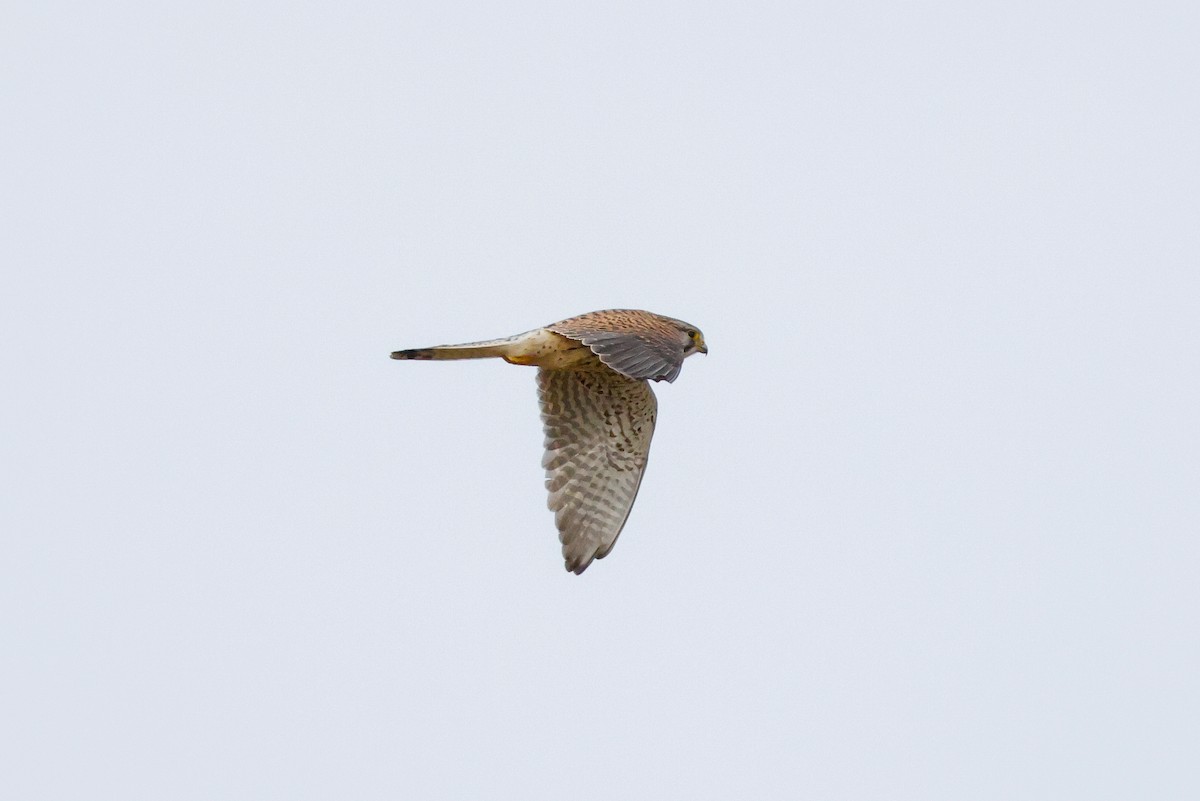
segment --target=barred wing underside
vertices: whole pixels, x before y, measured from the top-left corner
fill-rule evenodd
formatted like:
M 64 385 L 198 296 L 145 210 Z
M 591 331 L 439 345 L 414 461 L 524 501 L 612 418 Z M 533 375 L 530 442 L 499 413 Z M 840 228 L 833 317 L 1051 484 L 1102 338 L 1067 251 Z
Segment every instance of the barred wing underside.
M 542 462 L 547 472 L 548 506 L 554 512 L 567 569 L 579 574 L 596 558 L 603 558 L 611 550 L 624 525 L 637 494 L 645 468 L 656 417 L 656 399 L 646 381 L 631 379 L 607 368 L 590 371 L 538 369 L 538 389 L 545 434 L 545 454 Z

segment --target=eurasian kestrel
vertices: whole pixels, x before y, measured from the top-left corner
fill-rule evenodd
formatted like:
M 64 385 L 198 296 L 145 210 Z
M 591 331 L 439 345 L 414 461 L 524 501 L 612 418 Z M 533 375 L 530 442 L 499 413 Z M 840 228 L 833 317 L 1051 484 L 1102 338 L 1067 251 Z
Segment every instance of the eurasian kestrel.
M 499 357 L 512 364 L 538 366 L 538 391 L 545 436 L 546 487 L 549 492 L 549 508 L 554 511 L 567 570 L 581 574 L 593 560 L 609 554 L 628 517 L 644 473 L 656 417 L 656 400 L 647 380 L 672 382 L 679 374 L 685 357 L 697 352 L 708 353 L 702 333 L 696 327 L 679 320 L 639 310 L 608 310 L 591 312 L 508 338 L 392 352 L 392 359 L 423 360 L 465 359 Z

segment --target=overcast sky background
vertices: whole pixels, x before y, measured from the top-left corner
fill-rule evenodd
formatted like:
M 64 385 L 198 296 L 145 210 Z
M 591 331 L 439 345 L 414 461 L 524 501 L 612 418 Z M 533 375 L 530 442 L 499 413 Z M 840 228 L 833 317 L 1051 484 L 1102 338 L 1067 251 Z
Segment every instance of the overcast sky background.
M 1200 797 L 1200 69 L 1195 11 L 1186 3 L 240 3 L 132 3 L 14 3 L 0 15 L 4 395 L 0 575 L 0 797 L 15 799 L 514 798 L 1179 799 Z M 642 492 L 618 547 L 579 578 L 565 572 L 544 493 L 534 371 L 497 362 L 396 363 L 390 350 L 512 334 L 591 309 L 641 306 L 696 323 L 712 348 L 659 393 L 659 426 Z

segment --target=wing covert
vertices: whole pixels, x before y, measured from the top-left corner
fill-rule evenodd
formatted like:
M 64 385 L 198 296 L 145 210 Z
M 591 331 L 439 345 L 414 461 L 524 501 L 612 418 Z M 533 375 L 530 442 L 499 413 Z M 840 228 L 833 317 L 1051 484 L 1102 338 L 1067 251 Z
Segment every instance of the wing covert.
M 685 355 L 685 343 L 671 319 L 639 310 L 609 310 L 601 312 L 593 312 L 548 325 L 547 329 L 587 345 L 603 363 L 628 378 L 674 381 L 680 372 Z

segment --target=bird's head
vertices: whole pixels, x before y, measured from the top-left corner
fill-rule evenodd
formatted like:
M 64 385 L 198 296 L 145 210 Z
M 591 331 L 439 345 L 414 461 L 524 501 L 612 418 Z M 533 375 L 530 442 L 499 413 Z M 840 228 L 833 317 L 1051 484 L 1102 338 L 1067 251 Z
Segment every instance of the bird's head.
M 696 352 L 707 354 L 708 350 L 702 333 L 699 329 L 692 325 L 682 321 L 678 321 L 681 333 L 685 339 L 684 344 L 684 357 Z

